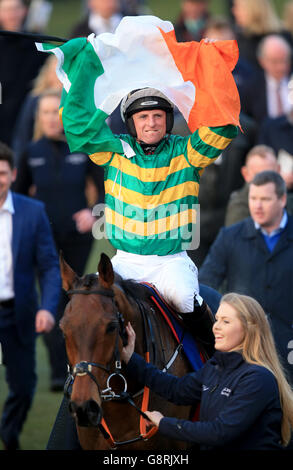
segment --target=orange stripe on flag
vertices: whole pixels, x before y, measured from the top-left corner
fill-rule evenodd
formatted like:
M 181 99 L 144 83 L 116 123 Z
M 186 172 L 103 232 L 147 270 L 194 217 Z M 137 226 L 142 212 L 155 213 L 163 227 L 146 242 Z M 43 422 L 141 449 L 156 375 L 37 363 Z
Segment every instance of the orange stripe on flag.
M 192 132 L 202 126 L 216 127 L 231 124 L 239 126 L 240 100 L 238 90 L 231 72 L 234 68 L 238 60 L 239 54 L 237 42 L 235 40 L 221 41 L 214 43 L 205 43 L 204 40 L 179 43 L 177 42 L 174 30 L 166 33 L 160 28 L 159 28 L 178 69 L 181 73 L 184 81 L 190 81 L 195 85 L 196 91 L 195 101 L 190 113 L 188 123 L 189 127 Z

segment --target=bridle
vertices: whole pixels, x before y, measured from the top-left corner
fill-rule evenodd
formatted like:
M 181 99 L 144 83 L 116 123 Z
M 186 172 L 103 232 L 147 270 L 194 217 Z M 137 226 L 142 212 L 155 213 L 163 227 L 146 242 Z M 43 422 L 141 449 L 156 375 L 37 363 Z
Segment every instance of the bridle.
M 68 364 L 68 372 L 69 374 L 65 384 L 64 392 L 68 399 L 70 396 L 70 390 L 77 376 L 81 377 L 87 375 L 94 381 L 99 391 L 100 396 L 102 400 L 107 401 L 115 399 L 125 399 L 124 395 L 127 390 L 127 382 L 125 378 L 121 373 L 121 363 L 118 345 L 119 340 L 119 336 L 121 336 L 124 346 L 127 342 L 127 337 L 125 328 L 123 315 L 116 309 L 116 315 L 118 320 L 119 326 L 116 337 L 113 357 L 114 359 L 114 370 L 112 370 L 111 365 L 113 362 L 112 357 L 109 364 L 105 365 L 97 362 L 82 361 L 76 364 L 72 367 Z M 110 289 L 82 290 L 84 289 L 73 289 L 66 291 L 67 295 L 78 294 L 87 295 L 96 294 L 112 298 L 114 301 L 114 292 Z M 109 374 L 107 380 L 106 387 L 103 391 L 91 370 L 95 367 L 103 370 Z M 124 384 L 124 389 L 120 394 L 115 393 L 110 384 L 110 380 L 117 375 L 122 380 Z
M 135 403 L 132 397 L 127 390 L 127 381 L 121 371 L 121 363 L 119 349 L 119 335 L 122 339 L 123 345 L 127 345 L 127 334 L 125 328 L 123 316 L 116 307 L 116 313 L 119 325 L 117 332 L 115 343 L 114 353 L 111 359 L 107 365 L 96 362 L 85 361 L 81 361 L 73 366 L 68 365 L 68 376 L 64 386 L 64 393 L 67 398 L 70 399 L 72 387 L 76 377 L 88 376 L 93 380 L 97 387 L 102 401 L 107 401 L 116 400 L 125 401 L 135 408 L 144 419 L 148 420 L 147 416 Z M 144 435 L 140 434 L 137 438 L 121 442 L 114 441 L 108 428 L 103 418 L 102 421 L 98 426 L 104 437 L 113 449 L 120 445 L 129 444 L 142 439 L 147 440 L 158 431 L 156 427 L 151 428 L 149 432 Z M 71 289 L 66 291 L 67 295 L 79 294 L 86 295 L 95 294 L 112 298 L 114 304 L 115 293 L 110 289 L 82 290 L 84 289 Z M 106 388 L 102 390 L 96 378 L 92 372 L 93 367 L 101 369 L 109 374 L 106 384 Z M 124 389 L 117 394 L 112 388 L 110 382 L 115 377 L 119 377 L 123 383 Z M 114 360 L 115 366 L 113 371 L 111 366 Z

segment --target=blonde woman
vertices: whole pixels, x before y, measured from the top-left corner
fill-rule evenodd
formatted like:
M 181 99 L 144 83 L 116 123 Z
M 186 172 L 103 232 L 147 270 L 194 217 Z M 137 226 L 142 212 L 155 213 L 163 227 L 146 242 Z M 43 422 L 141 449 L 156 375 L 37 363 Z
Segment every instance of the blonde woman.
M 273 2 L 270 0 L 233 0 L 232 12 L 235 20 L 235 32 L 240 54 L 241 57 L 256 65 L 258 65 L 255 51 L 261 39 L 267 35 L 272 33 L 279 34 L 283 34 L 286 39 L 289 40 L 291 36 L 283 31 L 282 23 L 275 10 Z
M 128 344 L 122 351 L 123 360 L 127 363 L 127 371 L 139 378 L 140 382 L 168 400 L 180 405 L 194 405 L 200 402 L 200 414 L 199 421 L 193 422 L 170 417 L 165 417 L 158 411 L 147 412 L 150 422 L 158 427 L 158 431 L 170 438 L 174 438 L 200 445 L 200 449 L 222 449 L 245 450 L 279 449 L 289 444 L 293 422 L 293 393 L 285 377 L 279 361 L 269 324 L 262 308 L 252 297 L 231 293 L 223 296 L 218 310 L 215 316 L 216 321 L 213 328 L 215 339 L 215 354 L 199 371 L 188 374 L 180 378 L 160 372 L 156 367 L 145 363 L 141 357 L 134 353 L 135 334 L 130 324 L 127 324 Z
M 18 166 L 20 156 L 25 148 L 29 143 L 33 137 L 35 118 L 39 98 L 45 91 L 53 89 L 60 90 L 61 94 L 62 87 L 61 82 L 57 79 L 56 70 L 57 60 L 55 56 L 50 55 L 44 64 L 34 82 L 32 90 L 26 97 L 19 114 L 13 134 L 13 140 L 12 145 L 15 157 L 15 164 Z

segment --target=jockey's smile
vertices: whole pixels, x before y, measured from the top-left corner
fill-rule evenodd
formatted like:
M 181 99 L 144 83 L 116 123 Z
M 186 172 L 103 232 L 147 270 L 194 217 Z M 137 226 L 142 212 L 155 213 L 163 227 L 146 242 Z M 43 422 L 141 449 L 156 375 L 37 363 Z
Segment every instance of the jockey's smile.
M 156 144 L 165 136 L 166 132 L 166 112 L 162 110 L 157 109 L 153 110 L 145 110 L 138 112 L 133 115 L 133 120 L 137 135 L 137 140 L 142 141 L 147 144 Z

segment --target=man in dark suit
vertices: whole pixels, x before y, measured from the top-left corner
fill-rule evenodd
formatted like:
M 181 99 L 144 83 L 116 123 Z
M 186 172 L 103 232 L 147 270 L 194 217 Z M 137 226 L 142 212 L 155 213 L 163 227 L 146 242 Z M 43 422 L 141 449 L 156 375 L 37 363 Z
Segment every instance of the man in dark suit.
M 288 42 L 282 36 L 276 35 L 268 35 L 260 43 L 257 52 L 258 61 L 261 67 L 261 71 L 256 73 L 241 87 L 240 92 L 242 112 L 253 118 L 259 127 L 266 117 L 277 117 L 284 114 L 290 110 L 290 103 L 288 99 L 288 85 L 291 68 L 291 48 Z
M 199 272 L 199 281 L 216 289 L 222 288 L 227 292 L 235 292 L 253 297 L 261 304 L 269 318 L 276 343 L 278 349 L 289 379 L 293 386 L 293 365 L 290 354 L 290 350 L 293 338 L 292 308 L 293 302 L 292 280 L 293 276 L 293 217 L 287 214 L 286 208 L 286 185 L 284 179 L 275 171 L 263 171 L 255 176 L 249 187 L 249 207 L 251 216 L 238 223 L 221 229 L 206 258 Z
M 11 151 L 4 143 L 0 143 L 0 338 L 9 389 L 9 393 L 4 406 L 0 426 L 0 436 L 4 444 L 5 449 L 12 450 L 19 448 L 19 436 L 28 411 L 31 405 L 36 385 L 35 354 L 36 333 L 49 332 L 53 327 L 55 322 L 54 317 L 58 304 L 61 288 L 59 264 L 48 220 L 43 203 L 11 192 L 10 187 L 16 175 L 16 171 L 13 167 L 13 155 Z M 40 306 L 38 300 L 35 279 L 37 271 L 40 290 Z
M 120 22 L 122 18 L 119 1 L 117 0 L 87 0 L 87 9 L 88 11 L 86 17 L 76 24 L 73 28 L 70 35 L 71 38 L 78 37 L 86 37 L 94 32 L 97 35 L 107 32 L 113 33 Z

